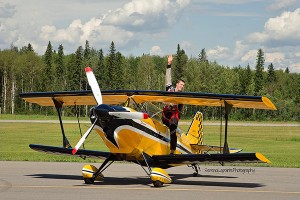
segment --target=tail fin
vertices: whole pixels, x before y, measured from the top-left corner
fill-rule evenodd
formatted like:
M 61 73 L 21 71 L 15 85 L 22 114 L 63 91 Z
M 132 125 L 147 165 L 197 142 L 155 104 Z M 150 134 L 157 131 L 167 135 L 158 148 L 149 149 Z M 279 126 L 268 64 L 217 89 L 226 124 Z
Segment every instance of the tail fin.
M 202 145 L 203 143 L 203 115 L 202 113 L 198 111 L 195 115 L 191 124 L 187 132 L 187 135 L 191 136 L 196 139 L 194 141 L 193 140 L 194 144 Z

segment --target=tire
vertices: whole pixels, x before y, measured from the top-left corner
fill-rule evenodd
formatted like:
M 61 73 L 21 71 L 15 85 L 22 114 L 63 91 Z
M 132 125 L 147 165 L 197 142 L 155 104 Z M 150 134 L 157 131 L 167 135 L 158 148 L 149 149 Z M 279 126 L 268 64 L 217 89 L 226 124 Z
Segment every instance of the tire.
M 86 184 L 93 184 L 95 179 L 93 178 L 84 178 L 85 185 Z
M 158 181 L 154 181 L 153 183 L 154 187 L 162 187 L 163 185 L 163 183 L 162 182 L 157 180 Z

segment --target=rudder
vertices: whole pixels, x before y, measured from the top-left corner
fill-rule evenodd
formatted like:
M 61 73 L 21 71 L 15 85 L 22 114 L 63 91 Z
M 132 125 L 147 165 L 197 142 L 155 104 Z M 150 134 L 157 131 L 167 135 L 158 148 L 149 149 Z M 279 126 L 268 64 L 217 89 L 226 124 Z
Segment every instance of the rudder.
M 203 140 L 203 115 L 199 110 L 195 115 L 191 124 L 187 132 L 187 136 L 192 136 L 194 139 L 195 137 L 194 144 L 202 145 L 204 141 Z

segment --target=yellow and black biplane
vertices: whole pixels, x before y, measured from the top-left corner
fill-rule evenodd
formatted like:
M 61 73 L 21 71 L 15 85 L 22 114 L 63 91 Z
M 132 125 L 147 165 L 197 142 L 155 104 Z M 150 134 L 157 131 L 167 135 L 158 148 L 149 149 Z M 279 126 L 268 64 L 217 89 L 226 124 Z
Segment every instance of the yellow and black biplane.
M 277 110 L 273 104 L 267 97 L 224 94 L 219 94 L 187 92 L 144 91 L 138 90 L 121 90 L 101 91 L 90 67 L 86 67 L 86 72 L 91 91 L 38 92 L 20 94 L 21 98 L 28 102 L 37 104 L 41 106 L 55 106 L 57 110 L 63 138 L 63 147 L 58 147 L 33 144 L 29 145 L 31 149 L 48 153 L 61 154 L 104 159 L 104 161 L 98 169 L 92 165 L 85 165 L 82 170 L 83 179 L 86 184 L 93 184 L 95 180 L 103 180 L 102 172 L 111 164 L 115 161 L 126 161 L 135 163 L 141 166 L 149 176 L 155 187 L 159 187 L 172 181 L 165 169 L 181 165 L 187 165 L 192 167 L 194 171 L 193 175 L 198 176 L 199 164 L 206 162 L 214 162 L 222 164 L 228 162 L 256 162 L 269 163 L 270 161 L 258 152 L 254 153 L 242 153 L 241 149 L 231 148 L 228 147 L 227 136 L 228 116 L 230 112 L 231 108 L 247 108 Z M 177 132 L 178 140 L 175 154 L 170 154 L 170 131 L 161 121 L 161 110 L 156 103 L 167 104 L 182 104 L 200 106 L 216 106 L 224 108 L 225 117 L 225 137 L 224 146 L 220 147 L 207 145 L 203 143 L 203 117 L 201 112 L 197 112 L 194 117 L 187 132 L 183 133 L 179 128 Z M 62 119 L 62 110 L 63 106 L 71 106 L 74 105 L 97 105 L 91 108 L 90 115 L 91 126 L 82 137 L 73 149 L 65 134 Z M 80 148 L 92 130 L 95 130 L 102 139 L 110 151 L 107 152 L 83 149 Z

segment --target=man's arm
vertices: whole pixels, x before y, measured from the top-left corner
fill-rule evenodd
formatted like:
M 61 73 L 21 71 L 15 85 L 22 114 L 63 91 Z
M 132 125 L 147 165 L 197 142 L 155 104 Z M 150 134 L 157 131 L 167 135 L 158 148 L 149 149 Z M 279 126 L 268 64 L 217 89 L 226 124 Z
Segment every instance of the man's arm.
M 168 64 L 167 66 L 165 80 L 166 90 L 168 90 L 172 84 L 171 75 L 171 67 L 173 58 L 172 55 L 169 55 L 168 58 Z

